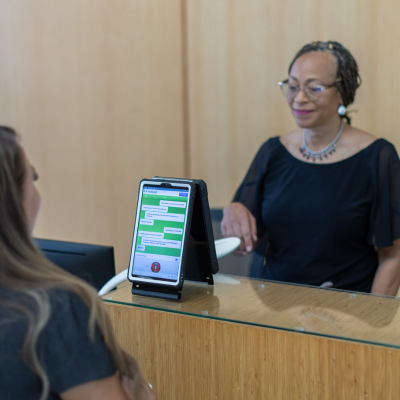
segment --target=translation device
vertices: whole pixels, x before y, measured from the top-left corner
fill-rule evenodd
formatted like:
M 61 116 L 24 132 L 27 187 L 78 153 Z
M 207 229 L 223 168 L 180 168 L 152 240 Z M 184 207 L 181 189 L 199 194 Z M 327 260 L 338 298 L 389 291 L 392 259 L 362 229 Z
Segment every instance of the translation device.
M 194 184 L 189 182 L 169 182 L 153 180 L 142 180 L 139 187 L 138 200 L 128 274 L 128 279 L 139 287 L 147 285 L 178 289 L 182 286 L 184 278 L 186 257 L 195 189 Z

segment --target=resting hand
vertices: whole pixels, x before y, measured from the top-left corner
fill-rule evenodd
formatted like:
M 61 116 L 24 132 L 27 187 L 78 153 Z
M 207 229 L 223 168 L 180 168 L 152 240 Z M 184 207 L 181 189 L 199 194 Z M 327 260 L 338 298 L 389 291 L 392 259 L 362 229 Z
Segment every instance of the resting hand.
M 237 254 L 245 255 L 252 251 L 256 245 L 257 241 L 257 231 L 255 218 L 247 208 L 242 203 L 234 202 L 223 209 L 223 218 L 221 224 L 221 228 L 223 237 L 228 237 L 235 236 L 241 238 L 241 243 L 239 247 L 236 251 Z
M 127 377 L 125 375 L 122 379 L 122 385 L 126 395 L 128 396 L 129 400 L 142 400 L 140 399 L 136 399 L 133 394 L 134 390 L 133 380 Z M 156 396 L 152 388 L 143 380 L 142 382 L 143 388 L 143 390 L 146 396 L 145 399 L 148 400 L 156 400 Z

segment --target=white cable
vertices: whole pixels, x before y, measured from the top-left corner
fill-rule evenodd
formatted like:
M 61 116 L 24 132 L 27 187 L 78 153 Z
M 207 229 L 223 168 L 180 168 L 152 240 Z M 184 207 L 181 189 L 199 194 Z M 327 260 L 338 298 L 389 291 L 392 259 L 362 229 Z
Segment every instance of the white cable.
M 232 252 L 239 246 L 241 241 L 238 237 L 232 237 L 220 239 L 215 241 L 216 255 L 218 259 Z M 128 268 L 118 274 L 107 282 L 100 290 L 97 295 L 101 296 L 104 295 L 126 280 L 127 280 Z

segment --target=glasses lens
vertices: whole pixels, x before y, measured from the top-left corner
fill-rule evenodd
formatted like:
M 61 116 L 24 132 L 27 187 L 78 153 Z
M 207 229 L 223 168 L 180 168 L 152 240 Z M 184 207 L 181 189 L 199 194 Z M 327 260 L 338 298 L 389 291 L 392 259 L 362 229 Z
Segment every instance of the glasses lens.
M 286 97 L 287 93 L 287 83 L 285 82 L 279 82 L 279 86 L 283 95 Z
M 281 85 L 281 87 L 282 91 L 285 96 L 286 97 L 290 99 L 295 98 L 299 91 L 299 87 L 298 86 L 288 82 L 286 82 Z
M 304 92 L 308 99 L 312 100 L 318 98 L 320 94 L 324 91 L 324 87 L 317 85 L 315 86 L 307 86 L 304 88 Z
M 290 98 L 295 97 L 298 91 L 298 88 L 292 85 L 291 85 L 287 82 L 282 82 L 280 85 L 281 90 L 284 96 Z

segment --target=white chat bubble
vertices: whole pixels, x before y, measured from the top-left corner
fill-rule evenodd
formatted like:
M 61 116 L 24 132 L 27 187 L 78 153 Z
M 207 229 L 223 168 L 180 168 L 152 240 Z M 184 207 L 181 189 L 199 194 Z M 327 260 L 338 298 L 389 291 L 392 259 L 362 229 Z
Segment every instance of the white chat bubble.
M 145 216 L 146 219 L 160 220 L 167 221 L 180 222 L 184 222 L 184 214 L 162 213 L 161 213 L 146 211 Z
M 161 200 L 160 201 L 160 206 L 168 206 L 173 207 L 186 208 L 186 202 L 173 201 Z
M 181 245 L 181 241 L 170 240 L 162 239 L 157 239 L 143 238 L 142 240 L 142 244 L 152 246 L 163 247 L 176 249 L 180 249 Z
M 141 219 L 140 222 L 140 224 L 145 225 L 154 225 L 154 220 L 150 219 Z
M 138 236 L 152 238 L 157 238 L 162 239 L 164 238 L 164 234 L 159 232 L 141 231 L 139 231 L 138 234 Z
M 164 227 L 164 233 L 175 234 L 183 234 L 183 229 L 176 228 Z
M 148 205 L 142 205 L 142 210 L 147 211 L 164 212 L 168 212 L 168 207 L 164 207 Z
M 145 246 L 143 245 L 137 245 L 137 250 L 140 251 L 144 251 L 145 250 Z

